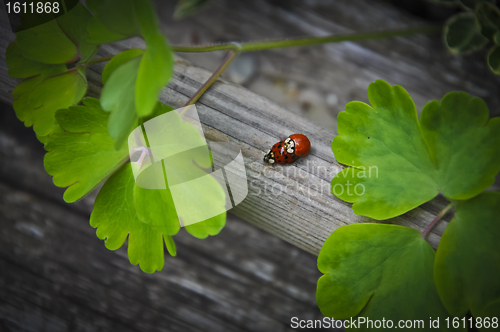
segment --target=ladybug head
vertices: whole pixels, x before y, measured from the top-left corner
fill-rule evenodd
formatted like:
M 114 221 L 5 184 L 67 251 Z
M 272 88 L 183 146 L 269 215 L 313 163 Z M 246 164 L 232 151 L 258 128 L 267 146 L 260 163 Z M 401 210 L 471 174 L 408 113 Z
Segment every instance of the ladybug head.
M 275 158 L 274 153 L 270 150 L 269 150 L 264 157 L 264 161 L 270 164 L 274 164 L 275 162 Z

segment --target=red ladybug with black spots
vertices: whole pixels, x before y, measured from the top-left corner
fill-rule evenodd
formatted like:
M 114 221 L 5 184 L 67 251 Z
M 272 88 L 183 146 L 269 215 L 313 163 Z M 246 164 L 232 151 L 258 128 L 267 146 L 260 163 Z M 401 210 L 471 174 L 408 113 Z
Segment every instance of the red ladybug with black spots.
M 273 145 L 273 147 L 268 151 L 264 157 L 264 161 L 270 164 L 278 163 L 279 164 L 289 164 L 296 160 L 299 157 L 304 157 L 309 154 L 311 145 L 309 139 L 305 135 L 301 134 L 293 134 L 286 139 Z

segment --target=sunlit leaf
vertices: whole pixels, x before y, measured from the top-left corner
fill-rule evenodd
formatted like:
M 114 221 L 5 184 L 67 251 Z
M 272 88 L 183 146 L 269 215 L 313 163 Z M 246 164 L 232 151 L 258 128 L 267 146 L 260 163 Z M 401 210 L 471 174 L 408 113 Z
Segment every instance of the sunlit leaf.
M 120 248 L 128 237 L 128 254 L 130 262 L 135 265 L 139 264 L 140 268 L 144 271 L 150 273 L 161 271 L 164 265 L 164 240 L 168 250 L 172 255 L 176 255 L 175 244 L 170 236 L 152 228 L 149 224 L 140 221 L 137 216 L 134 204 L 134 193 L 135 181 L 129 163 L 127 163 L 108 179 L 97 196 L 90 221 L 91 226 L 97 229 L 96 234 L 101 240 L 105 240 L 105 244 L 108 249 L 113 250 Z
M 500 192 L 485 192 L 470 200 L 456 202 L 457 207 L 454 217 L 444 231 L 437 251 L 435 264 L 434 277 L 440 295 L 446 307 L 451 314 L 463 316 L 470 310 L 473 316 L 484 316 L 484 310 L 496 317 L 500 316 L 500 306 L 497 304 L 488 308 L 491 302 L 498 301 L 500 297 Z M 492 313 L 494 307 L 498 310 Z
M 59 110 L 56 114 L 57 121 L 66 132 L 50 135 L 45 147 L 48 152 L 44 159 L 45 170 L 52 176 L 55 185 L 61 187 L 68 187 L 63 195 L 66 202 L 75 202 L 91 191 L 119 167 L 128 158 L 128 151 L 125 147 L 117 151 L 114 147 L 114 141 L 109 135 L 107 130 L 108 114 L 101 109 L 98 100 L 93 98 L 84 98 L 84 106 L 73 106 L 66 109 Z
M 434 252 L 429 243 L 424 240 L 419 232 L 413 229 L 395 225 L 373 224 L 355 224 L 337 228 L 325 242 L 318 257 L 318 268 L 324 275 L 318 280 L 316 300 L 323 315 L 337 319 L 346 319 L 357 316 L 366 317 L 373 321 L 385 319 L 396 323 L 400 320 L 424 320 L 422 327 L 429 327 L 429 317 L 439 318 L 442 323 L 448 314 L 439 297 L 433 278 Z M 354 330 L 372 331 L 365 326 L 359 326 Z M 447 331 L 446 325 L 441 323 L 439 331 Z
M 165 87 L 172 75 L 173 69 L 173 54 L 164 35 L 161 33 L 153 6 L 149 1 L 135 0 L 135 8 L 137 20 L 139 24 L 142 35 L 146 43 L 146 49 L 142 58 L 137 78 L 135 97 L 135 103 L 138 116 L 144 116 L 151 113 L 156 104 L 160 90 Z
M 109 133 L 111 137 L 115 139 L 115 148 L 120 148 L 126 140 L 129 134 L 137 125 L 137 117 L 135 109 L 135 89 L 137 74 L 141 58 L 136 57 L 122 65 L 112 72 L 103 89 L 101 95 L 101 105 L 104 110 L 111 112 L 108 124 Z
M 341 112 L 338 117 L 338 128 L 339 134 L 332 143 L 332 148 L 336 158 L 339 162 L 353 167 L 346 168 L 332 179 L 332 192 L 342 200 L 353 203 L 353 209 L 356 214 L 368 216 L 380 220 L 398 216 L 430 200 L 440 193 L 450 199 L 468 199 L 477 195 L 493 183 L 496 175 L 500 170 L 500 118 L 489 119 L 488 108 L 482 99 L 474 98 L 463 92 L 452 92 L 444 96 L 440 102 L 432 101 L 426 104 L 422 111 L 420 122 L 413 100 L 401 86 L 392 86 L 380 80 L 369 85 L 368 94 L 371 106 L 358 101 L 347 103 L 345 112 Z
M 143 50 L 139 49 L 130 49 L 119 53 L 112 58 L 104 68 L 102 74 L 101 80 L 105 85 L 107 81 L 112 73 L 119 67 L 129 61 L 143 54 Z
M 58 125 L 54 117 L 55 112 L 60 109 L 76 104 L 82 99 L 87 89 L 87 81 L 82 73 L 83 68 L 76 68 L 60 74 L 43 79 L 43 76 L 37 76 L 21 82 L 13 91 L 15 101 L 14 108 L 19 119 L 25 122 L 26 127 L 33 125 L 33 129 L 39 136 L 44 136 L 57 131 Z

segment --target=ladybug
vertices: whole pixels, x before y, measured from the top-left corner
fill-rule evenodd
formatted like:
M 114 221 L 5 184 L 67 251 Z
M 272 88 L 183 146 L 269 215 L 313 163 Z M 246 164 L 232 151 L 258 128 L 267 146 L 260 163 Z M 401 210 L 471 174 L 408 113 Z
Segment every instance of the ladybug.
M 301 134 L 293 134 L 286 139 L 273 145 L 273 147 L 268 151 L 264 157 L 264 161 L 271 164 L 277 163 L 282 164 L 288 164 L 293 162 L 299 157 L 304 157 L 308 155 L 310 150 L 310 141 L 305 135 Z

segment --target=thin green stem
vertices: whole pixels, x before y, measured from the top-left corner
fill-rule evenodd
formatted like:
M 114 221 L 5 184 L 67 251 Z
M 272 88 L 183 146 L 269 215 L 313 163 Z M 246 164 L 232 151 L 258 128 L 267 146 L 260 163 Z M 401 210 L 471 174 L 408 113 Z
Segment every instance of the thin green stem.
M 236 56 L 238 54 L 237 50 L 233 49 L 230 49 L 229 53 L 225 59 L 219 67 L 211 76 L 200 88 L 193 96 L 184 106 L 185 107 L 194 104 L 203 94 L 217 79 L 227 67 Z
M 452 203 L 451 203 L 445 207 L 435 218 L 425 229 L 422 233 L 422 238 L 425 239 L 427 235 L 433 228 L 442 217 L 451 209 L 452 205 Z
M 107 57 L 103 57 L 90 60 L 87 63 L 87 65 L 91 65 L 97 63 L 109 61 L 113 58 L 113 56 L 109 56 Z
M 175 52 L 207 52 L 227 50 L 237 50 L 242 52 L 247 51 L 253 51 L 277 48 L 311 45 L 329 43 L 336 43 L 346 41 L 356 41 L 372 39 L 388 38 L 415 34 L 436 33 L 441 31 L 442 26 L 438 25 L 432 25 L 421 27 L 404 29 L 352 34 L 344 35 L 333 35 L 321 37 L 301 38 L 274 41 L 252 42 L 237 44 L 233 43 L 208 46 L 173 46 L 172 49 Z

